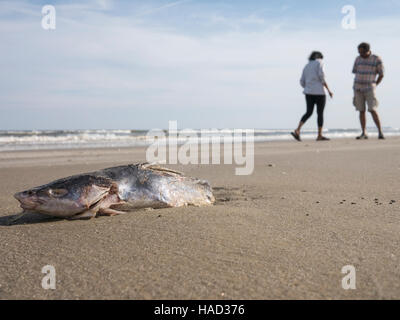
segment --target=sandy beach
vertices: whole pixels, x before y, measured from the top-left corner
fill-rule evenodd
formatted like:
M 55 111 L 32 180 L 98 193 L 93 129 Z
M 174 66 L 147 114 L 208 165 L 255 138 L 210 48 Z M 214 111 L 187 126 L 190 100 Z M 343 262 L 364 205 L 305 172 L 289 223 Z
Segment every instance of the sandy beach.
M 104 216 L 89 220 L 68 221 L 31 214 L 10 225 L 11 218 L 22 210 L 12 194 L 65 176 L 145 160 L 145 148 L 97 149 L 0 152 L 0 299 L 400 299 L 400 138 L 390 138 L 384 141 L 371 138 L 367 141 L 344 139 L 327 142 L 306 141 L 301 143 L 293 141 L 261 143 L 256 144 L 254 173 L 248 176 L 235 176 L 234 165 L 183 165 L 169 166 L 190 175 L 209 180 L 214 189 L 217 203 L 209 207 L 192 207 L 136 211 L 122 216 L 108 217 Z M 43 290 L 41 267 L 52 264 L 56 270 L 57 286 L 55 290 Z M 356 290 L 342 289 L 342 268 L 352 264 L 356 270 Z

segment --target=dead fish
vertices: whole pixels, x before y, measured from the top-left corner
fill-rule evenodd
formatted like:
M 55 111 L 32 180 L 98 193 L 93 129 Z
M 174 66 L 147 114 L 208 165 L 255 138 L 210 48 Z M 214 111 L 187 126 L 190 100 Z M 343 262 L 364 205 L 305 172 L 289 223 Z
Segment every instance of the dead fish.
M 112 215 L 122 214 L 135 209 L 148 208 L 155 208 L 178 207 L 191 205 L 195 206 L 210 205 L 215 202 L 211 186 L 207 181 L 184 176 L 181 172 L 146 163 L 140 163 L 109 168 L 93 172 L 66 177 L 38 187 L 17 193 L 13 196 L 20 202 L 21 207 L 25 212 L 34 212 L 57 217 L 74 219 L 95 217 L 97 214 Z

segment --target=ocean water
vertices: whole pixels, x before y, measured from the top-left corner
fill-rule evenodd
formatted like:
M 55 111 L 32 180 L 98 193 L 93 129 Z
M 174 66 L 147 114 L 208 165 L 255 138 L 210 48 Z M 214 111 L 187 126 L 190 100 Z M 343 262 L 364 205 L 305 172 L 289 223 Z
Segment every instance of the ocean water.
M 58 149 L 112 147 L 123 147 L 146 146 L 154 142 L 154 138 L 147 135 L 148 130 L 110 130 L 38 130 L 10 131 L 0 130 L 0 151 L 25 150 Z M 290 133 L 293 129 L 254 129 L 254 141 L 256 142 L 292 140 Z M 221 139 L 228 137 L 232 137 L 229 140 L 235 139 L 234 132 L 231 128 L 223 131 L 214 129 L 198 130 L 191 131 L 191 135 L 204 142 L 213 137 L 221 137 Z M 360 129 L 324 129 L 324 135 L 333 139 L 344 138 L 353 138 L 360 134 Z M 317 132 L 316 130 L 302 130 L 302 140 L 315 139 Z M 384 132 L 387 137 L 394 136 L 400 136 L 400 128 L 385 128 Z M 185 135 L 189 131 L 182 131 L 178 130 L 177 144 L 184 143 L 189 140 Z M 370 137 L 376 137 L 377 133 L 376 128 L 369 128 L 368 130 Z M 165 140 L 168 136 L 168 132 L 164 130 Z M 242 140 L 246 139 L 245 133 Z M 191 141 L 197 141 L 192 138 Z

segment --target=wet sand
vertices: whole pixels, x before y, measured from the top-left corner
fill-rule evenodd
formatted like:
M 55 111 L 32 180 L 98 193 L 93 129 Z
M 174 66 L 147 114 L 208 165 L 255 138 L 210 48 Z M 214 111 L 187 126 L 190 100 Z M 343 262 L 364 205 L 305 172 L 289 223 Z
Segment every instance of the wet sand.
M 133 163 L 145 160 L 145 148 L 8 152 L 0 153 L 0 299 L 289 299 L 400 299 L 400 138 L 391 138 L 381 142 L 372 138 L 366 142 L 347 139 L 324 142 L 307 141 L 300 143 L 293 141 L 256 144 L 254 173 L 248 176 L 235 176 L 234 165 L 184 165 L 169 166 L 190 175 L 209 180 L 214 188 L 217 203 L 210 207 L 193 207 L 138 211 L 120 216 L 71 221 L 31 214 L 10 225 L 10 218 L 20 210 L 13 193 L 65 176 L 122 164 Z M 56 269 L 56 290 L 44 290 L 41 286 L 42 277 L 41 268 L 52 264 Z M 356 269 L 356 290 L 343 290 L 341 268 L 352 264 Z

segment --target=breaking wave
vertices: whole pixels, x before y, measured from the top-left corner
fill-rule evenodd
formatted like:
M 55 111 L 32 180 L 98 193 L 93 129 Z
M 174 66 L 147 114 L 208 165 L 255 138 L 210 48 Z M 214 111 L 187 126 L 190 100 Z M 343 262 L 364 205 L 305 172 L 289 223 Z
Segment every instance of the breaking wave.
M 148 130 L 114 130 L 102 129 L 100 130 L 22 130 L 0 131 L 0 151 L 23 150 L 50 149 L 80 148 L 125 147 L 145 146 L 150 144 L 154 141 L 151 137 L 147 136 Z M 210 137 L 222 137 L 231 136 L 230 140 L 234 140 L 233 129 L 226 129 L 222 130 L 214 129 L 199 129 L 195 130 L 179 130 L 178 133 L 177 143 L 183 143 L 189 140 L 186 135 L 193 134 L 203 138 L 203 142 L 207 142 Z M 289 129 L 254 129 L 254 142 L 292 140 Z M 360 129 L 325 129 L 324 134 L 331 138 L 350 138 L 355 137 L 360 134 Z M 302 130 L 302 139 L 314 139 L 317 133 L 317 130 Z M 384 128 L 385 136 L 400 136 L 400 128 Z M 376 128 L 368 128 L 371 136 L 377 135 Z M 168 131 L 163 129 L 166 138 L 168 135 Z

